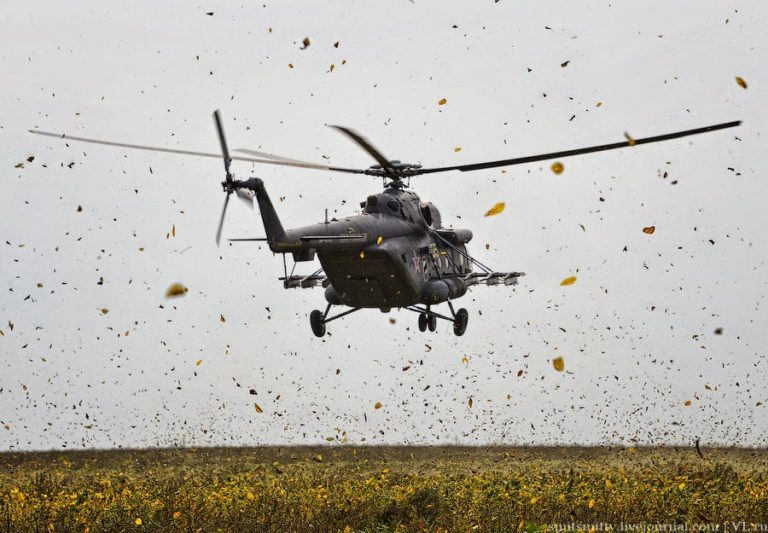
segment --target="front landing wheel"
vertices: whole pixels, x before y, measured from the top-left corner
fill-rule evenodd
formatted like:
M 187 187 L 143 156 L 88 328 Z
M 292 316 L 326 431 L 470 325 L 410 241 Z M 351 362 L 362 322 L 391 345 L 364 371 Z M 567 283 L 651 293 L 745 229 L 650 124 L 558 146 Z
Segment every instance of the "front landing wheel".
M 461 336 L 465 333 L 468 323 L 469 314 L 467 310 L 461 307 L 457 312 L 454 318 L 454 322 L 453 326 L 454 332 L 456 336 Z
M 424 313 L 420 313 L 418 317 L 418 327 L 421 332 L 425 332 L 427 330 L 428 324 L 428 318 L 426 314 Z
M 323 314 L 320 310 L 313 310 L 310 315 L 310 322 L 312 330 L 315 336 L 319 337 L 323 337 L 326 332 L 326 327 Z

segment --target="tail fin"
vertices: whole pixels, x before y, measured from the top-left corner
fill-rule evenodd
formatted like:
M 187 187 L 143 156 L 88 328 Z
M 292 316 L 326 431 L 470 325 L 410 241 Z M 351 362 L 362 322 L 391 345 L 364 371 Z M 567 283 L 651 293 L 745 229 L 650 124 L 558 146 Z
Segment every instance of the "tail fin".
M 285 231 L 277 214 L 261 179 L 257 178 L 250 178 L 247 182 L 247 188 L 255 192 L 266 235 L 270 249 L 274 252 L 285 252 L 285 246 L 289 244 Z

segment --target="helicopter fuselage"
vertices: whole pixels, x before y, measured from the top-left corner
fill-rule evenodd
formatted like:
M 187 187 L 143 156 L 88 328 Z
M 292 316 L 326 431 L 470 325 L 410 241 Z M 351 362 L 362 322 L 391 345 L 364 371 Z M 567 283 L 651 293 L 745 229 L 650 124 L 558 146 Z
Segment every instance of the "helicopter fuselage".
M 295 261 L 308 261 L 318 257 L 327 278 L 325 296 L 329 304 L 360 308 L 379 308 L 383 310 L 419 304 L 432 305 L 463 296 L 468 288 L 462 278 L 472 272 L 472 264 L 467 258 L 466 243 L 473 237 L 469 230 L 442 229 L 439 211 L 432 204 L 422 203 L 415 193 L 397 188 L 389 188 L 361 203 L 362 213 L 321 223 L 283 231 L 281 227 L 272 227 L 277 219 L 263 186 L 255 188 L 271 250 L 280 253 L 292 253 Z

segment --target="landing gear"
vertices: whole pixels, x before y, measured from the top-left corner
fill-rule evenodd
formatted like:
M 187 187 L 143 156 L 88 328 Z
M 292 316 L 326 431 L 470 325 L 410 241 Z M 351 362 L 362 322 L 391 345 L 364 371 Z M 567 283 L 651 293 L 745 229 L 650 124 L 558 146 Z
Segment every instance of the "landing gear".
M 431 309 L 429 305 L 423 306 L 416 305 L 405 307 L 404 309 L 418 313 L 418 328 L 422 333 L 428 329 L 432 332 L 436 331 L 437 323 L 438 318 L 452 323 L 455 336 L 461 336 L 466 332 L 469 316 L 468 310 L 462 308 L 455 312 L 451 300 L 447 302 L 451 312 L 451 316 L 447 316 L 437 313 Z
M 324 318 L 324 314 L 318 310 L 313 310 L 310 315 L 310 324 L 313 332 L 315 336 L 319 337 L 323 337 L 326 332 L 326 327 Z
M 318 310 L 313 310 L 310 315 L 310 325 L 315 336 L 322 337 L 326 334 L 326 324 L 331 321 L 347 315 L 359 310 L 361 308 L 353 308 L 331 317 L 328 317 L 331 307 L 329 303 L 324 313 Z
M 465 333 L 468 323 L 469 315 L 467 310 L 461 307 L 455 315 L 453 326 L 454 332 L 456 336 L 461 336 Z

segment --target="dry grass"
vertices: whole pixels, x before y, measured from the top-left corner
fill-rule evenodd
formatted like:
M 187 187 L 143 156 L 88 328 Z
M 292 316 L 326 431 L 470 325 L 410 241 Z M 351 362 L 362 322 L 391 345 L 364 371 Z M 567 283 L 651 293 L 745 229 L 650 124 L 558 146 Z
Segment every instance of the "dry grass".
M 520 448 L 325 447 L 297 448 L 206 449 L 0 454 L 0 530 L 5 531 L 297 531 L 392 530 L 471 531 L 536 531 L 551 523 L 721 523 L 735 521 L 768 524 L 768 451 L 705 450 L 703 459 L 692 449 Z

